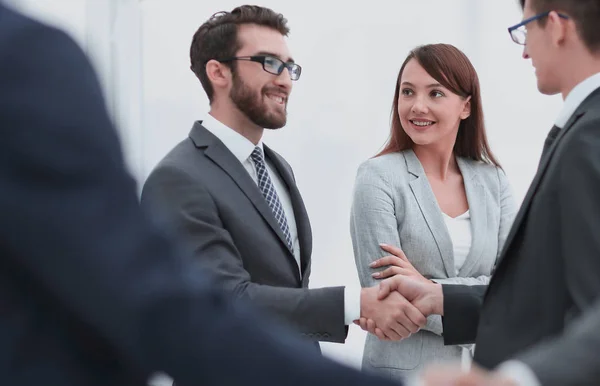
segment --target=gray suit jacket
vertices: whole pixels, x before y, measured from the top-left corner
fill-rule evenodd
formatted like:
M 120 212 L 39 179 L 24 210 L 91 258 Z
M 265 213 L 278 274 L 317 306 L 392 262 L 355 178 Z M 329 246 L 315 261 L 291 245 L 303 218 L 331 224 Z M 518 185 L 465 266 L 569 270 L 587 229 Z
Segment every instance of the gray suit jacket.
M 509 184 L 503 172 L 499 168 L 464 158 L 456 158 L 463 177 L 471 216 L 472 245 L 465 262 L 456 276 L 452 243 L 440 209 L 420 162 L 411 149 L 370 159 L 361 165 L 357 174 L 351 216 L 351 233 L 356 263 L 362 287 L 371 286 L 379 283 L 370 276 L 375 271 L 369 267 L 369 263 L 385 254 L 379 247 L 380 242 L 401 247 L 416 269 L 426 277 L 445 284 L 487 284 L 511 225 L 516 211 L 516 207 Z M 444 346 L 440 316 L 431 316 L 425 329 L 401 342 L 384 342 L 371 335 L 367 337 L 363 359 L 363 366 L 384 369 L 392 375 L 418 369 L 434 360 L 456 359 L 460 356 L 461 348 L 457 346 Z
M 344 323 L 344 287 L 308 289 L 312 246 L 311 228 L 304 204 L 295 182 L 291 167 L 281 156 L 264 146 L 265 155 L 278 172 L 289 189 L 297 225 L 301 254 L 301 275 L 293 255 L 287 247 L 283 233 L 258 187 L 243 166 L 218 138 L 196 122 L 187 138 L 175 147 L 153 170 L 144 185 L 140 203 L 159 220 L 167 220 L 176 230 L 176 234 L 198 259 L 212 273 L 225 289 L 241 299 L 249 301 L 296 328 L 303 336 L 315 341 L 344 342 L 348 330 Z

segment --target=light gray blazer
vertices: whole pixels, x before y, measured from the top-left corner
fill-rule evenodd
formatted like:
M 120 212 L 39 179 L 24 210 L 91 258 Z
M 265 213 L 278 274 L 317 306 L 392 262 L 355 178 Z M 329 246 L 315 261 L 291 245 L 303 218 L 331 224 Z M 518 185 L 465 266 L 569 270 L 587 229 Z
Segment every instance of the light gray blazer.
M 370 159 L 359 167 L 355 183 L 351 215 L 351 234 L 359 279 L 363 287 L 373 286 L 379 282 L 370 276 L 376 271 L 368 267 L 371 262 L 385 255 L 378 245 L 384 243 L 400 247 L 417 270 L 426 277 L 445 284 L 487 284 L 512 223 L 517 209 L 507 178 L 502 170 L 494 166 L 463 158 L 456 158 L 463 177 L 471 217 L 472 245 L 465 262 L 457 275 L 454 266 L 453 245 L 445 224 L 442 213 L 420 162 L 411 149 Z M 443 346 L 441 316 L 430 316 L 426 327 L 419 332 L 400 342 L 383 342 L 370 333 L 367 337 L 363 357 L 363 370 L 374 369 L 387 374 L 392 378 L 401 378 L 433 361 L 458 360 L 463 350 L 458 346 Z

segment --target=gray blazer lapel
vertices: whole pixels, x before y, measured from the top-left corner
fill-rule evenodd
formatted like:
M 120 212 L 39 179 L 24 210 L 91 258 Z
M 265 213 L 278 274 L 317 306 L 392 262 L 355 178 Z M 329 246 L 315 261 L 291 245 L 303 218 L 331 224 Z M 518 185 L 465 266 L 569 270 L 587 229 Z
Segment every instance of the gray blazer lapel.
M 271 210 L 258 187 L 239 161 L 220 140 L 201 125 L 201 123 L 196 121 L 189 135 L 190 138 L 198 148 L 204 148 L 204 154 L 228 174 L 249 199 L 255 207 L 272 229 L 288 251 L 291 258 L 294 258 L 288 247 L 284 235 Z M 297 265 L 294 260 L 294 265 L 297 270 Z
M 486 191 L 475 168 L 471 164 L 472 161 L 457 157 L 457 162 L 462 174 L 468 202 L 471 221 L 471 226 L 472 238 L 470 250 L 462 267 L 460 268 L 458 276 L 465 277 L 469 276 L 473 268 L 477 263 L 480 258 L 485 246 L 485 242 L 487 226 L 487 215 L 488 213 L 486 205 L 487 201 Z
M 430 231 L 436 243 L 439 253 L 444 265 L 448 277 L 455 277 L 456 273 L 454 263 L 453 249 L 452 242 L 442 216 L 441 210 L 439 206 L 420 162 L 412 150 L 404 152 L 404 156 L 407 164 L 407 170 L 415 177 L 409 183 L 411 190 Z

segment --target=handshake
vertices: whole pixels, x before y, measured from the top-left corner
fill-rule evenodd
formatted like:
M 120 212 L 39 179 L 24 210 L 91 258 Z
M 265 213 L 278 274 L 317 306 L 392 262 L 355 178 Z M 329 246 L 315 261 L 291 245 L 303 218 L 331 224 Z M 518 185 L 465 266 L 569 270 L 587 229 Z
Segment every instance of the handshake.
M 373 262 L 371 268 L 389 266 L 385 270 L 373 274 L 373 278 L 384 279 L 379 285 L 361 289 L 361 312 L 360 319 L 353 321 L 364 330 L 376 335 L 380 340 L 402 340 L 417 332 L 427 324 L 427 317 L 431 315 L 444 315 L 442 286 L 422 276 L 412 265 L 400 249 L 389 245 L 381 245 L 382 249 L 391 254 Z M 458 363 L 454 364 L 433 364 L 426 367 L 424 371 L 417 374 L 414 383 L 423 386 L 447 385 L 452 386 L 517 386 L 513 379 L 509 378 L 497 371 L 488 371 L 480 368 L 473 363 L 469 371 L 464 371 Z
M 377 286 L 361 289 L 361 313 L 360 318 L 354 322 L 363 329 L 375 335 L 382 340 L 400 340 L 408 337 L 426 325 L 428 316 L 434 314 L 443 315 L 443 297 L 441 285 L 427 279 L 420 274 L 412 265 L 400 249 L 389 245 L 381 245 L 382 249 L 391 254 L 378 260 L 371 264 L 371 268 L 389 266 L 386 270 L 372 274 L 374 278 L 385 279 Z

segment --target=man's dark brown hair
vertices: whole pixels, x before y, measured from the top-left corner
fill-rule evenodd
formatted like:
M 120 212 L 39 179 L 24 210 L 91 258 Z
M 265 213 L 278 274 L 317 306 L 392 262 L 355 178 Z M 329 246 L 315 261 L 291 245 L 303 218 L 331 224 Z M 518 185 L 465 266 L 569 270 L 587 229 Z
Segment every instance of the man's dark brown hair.
M 530 0 L 531 8 L 537 13 L 541 13 L 549 11 L 554 11 L 565 14 L 571 18 L 575 23 L 580 37 L 591 53 L 600 53 L 600 1 L 596 0 Z M 547 18 L 541 18 L 538 21 L 542 27 L 546 24 Z M 526 0 L 520 0 L 521 7 L 524 8 Z
M 191 69 L 199 79 L 211 103 L 213 99 L 213 88 L 208 78 L 205 66 L 208 61 L 212 59 L 216 60 L 234 57 L 241 47 L 238 38 L 238 30 L 240 25 L 251 24 L 272 28 L 286 37 L 289 33 L 286 19 L 280 14 L 268 8 L 251 5 L 243 5 L 234 9 L 230 12 L 220 12 L 213 15 L 209 20 L 202 24 L 193 36 L 190 51 Z M 235 62 L 227 63 L 234 71 Z

